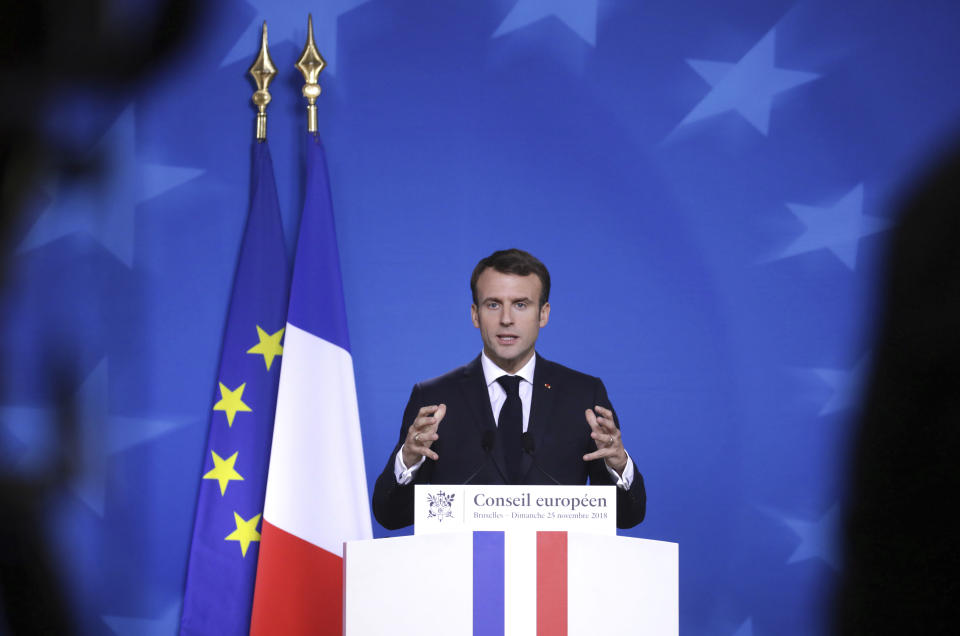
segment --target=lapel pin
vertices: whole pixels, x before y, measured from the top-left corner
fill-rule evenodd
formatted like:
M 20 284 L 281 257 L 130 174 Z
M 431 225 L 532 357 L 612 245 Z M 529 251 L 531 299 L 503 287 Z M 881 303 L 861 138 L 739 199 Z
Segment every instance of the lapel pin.
M 549 383 L 545 383 L 544 385 L 546 389 L 551 389 L 551 385 Z

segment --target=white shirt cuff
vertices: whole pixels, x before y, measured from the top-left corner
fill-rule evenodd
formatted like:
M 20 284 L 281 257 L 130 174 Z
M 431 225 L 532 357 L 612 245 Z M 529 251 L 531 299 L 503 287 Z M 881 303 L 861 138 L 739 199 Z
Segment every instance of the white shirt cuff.
M 634 469 L 632 460 L 627 452 L 627 462 L 622 475 L 618 475 L 616 471 L 606 464 L 604 464 L 617 487 L 623 490 L 629 490 L 632 484 L 634 477 Z
M 399 485 L 406 485 L 412 482 L 418 470 L 425 460 L 426 456 L 421 456 L 420 460 L 414 465 L 408 468 L 404 463 L 402 459 L 403 446 L 402 445 L 395 458 L 394 472 L 396 480 Z M 631 471 L 631 479 L 632 477 L 632 469 Z

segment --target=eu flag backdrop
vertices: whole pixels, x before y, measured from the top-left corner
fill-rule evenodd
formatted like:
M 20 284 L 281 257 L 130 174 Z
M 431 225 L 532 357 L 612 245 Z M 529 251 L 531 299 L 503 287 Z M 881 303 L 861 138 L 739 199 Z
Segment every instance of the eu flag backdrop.
M 952 139 L 960 119 L 960 3 L 953 1 L 689 0 L 211 0 L 199 37 L 135 92 L 92 95 L 87 90 L 49 91 L 61 106 L 48 134 L 81 151 L 101 152 L 109 169 L 95 187 L 65 178 L 43 185 L 7 260 L 0 344 L 0 471 L 27 463 L 37 451 L 29 427 L 52 406 L 40 367 L 50 349 L 70 355 L 78 374 L 68 389 L 85 408 L 78 420 L 80 472 L 63 491 L 48 529 L 79 632 L 101 636 L 175 633 L 179 625 L 190 548 L 200 490 L 222 502 L 249 485 L 242 449 L 213 448 L 225 462 L 238 450 L 235 468 L 245 481 L 202 479 L 215 465 L 207 439 L 210 421 L 236 435 L 257 415 L 253 375 L 225 378 L 219 372 L 224 328 L 249 201 L 250 137 L 255 113 L 247 71 L 259 48 L 262 20 L 268 21 L 276 77 L 268 129 L 288 254 L 298 233 L 306 183 L 302 78 L 293 67 L 306 39 L 306 15 L 312 11 L 317 45 L 329 64 L 320 77 L 319 131 L 326 145 L 368 487 L 372 485 L 396 440 L 403 407 L 414 383 L 456 367 L 480 353 L 480 342 L 469 320 L 469 274 L 479 258 L 506 246 L 526 248 L 547 264 L 552 274 L 551 316 L 537 343 L 544 356 L 603 378 L 650 496 L 647 520 L 626 535 L 680 542 L 681 629 L 684 636 L 805 636 L 821 632 L 843 564 L 836 545 L 858 388 L 869 370 L 877 282 L 900 196 L 935 153 Z M 214 537 L 236 559 L 249 562 L 259 545 L 224 539 L 238 528 L 231 508 Z M 218 409 L 220 381 L 232 391 L 247 383 L 232 428 Z M 267 368 L 242 342 L 239 356 Z M 260 511 L 236 509 L 246 523 Z M 241 328 L 259 343 L 253 321 Z M 374 537 L 392 535 L 374 522 Z M 136 3 L 145 12 L 164 3 Z

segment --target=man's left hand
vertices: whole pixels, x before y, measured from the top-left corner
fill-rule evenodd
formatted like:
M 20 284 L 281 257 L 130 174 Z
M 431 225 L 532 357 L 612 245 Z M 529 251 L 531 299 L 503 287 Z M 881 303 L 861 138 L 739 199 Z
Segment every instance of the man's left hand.
M 604 407 L 597 405 L 592 410 L 588 408 L 585 412 L 587 422 L 591 429 L 591 435 L 597 446 L 597 450 L 582 457 L 584 461 L 591 461 L 602 457 L 607 465 L 621 476 L 628 460 L 627 454 L 622 443 L 620 430 L 616 425 L 612 411 Z

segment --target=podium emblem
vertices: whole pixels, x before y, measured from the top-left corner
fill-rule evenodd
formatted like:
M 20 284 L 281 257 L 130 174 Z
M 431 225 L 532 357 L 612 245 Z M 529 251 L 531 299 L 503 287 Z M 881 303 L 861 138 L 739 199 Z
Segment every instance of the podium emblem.
M 427 519 L 435 519 L 440 523 L 446 518 L 453 518 L 452 506 L 455 498 L 455 494 L 446 494 L 444 491 L 440 491 L 435 494 L 427 494 L 429 505 Z

